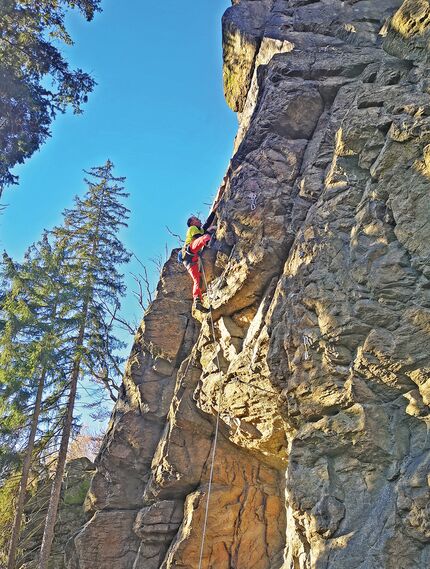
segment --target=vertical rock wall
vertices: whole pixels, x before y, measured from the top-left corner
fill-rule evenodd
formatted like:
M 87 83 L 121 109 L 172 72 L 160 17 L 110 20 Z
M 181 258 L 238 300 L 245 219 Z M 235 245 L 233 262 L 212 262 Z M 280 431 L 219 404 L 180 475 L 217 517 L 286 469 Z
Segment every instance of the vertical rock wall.
M 210 280 L 209 293 L 214 311 L 216 343 L 207 317 L 201 324 L 191 317 L 190 280 L 172 255 L 161 276 L 157 297 L 144 319 L 125 374 L 122 396 L 113 415 L 86 505 L 92 518 L 69 546 L 68 569 L 198 569 L 215 418 L 219 410 L 220 427 L 203 559 L 205 569 L 425 569 L 430 566 L 429 452 L 430 348 L 430 110 L 428 52 L 429 2 L 422 0 L 318 0 L 237 0 L 223 17 L 225 97 L 240 119 L 226 190 L 219 209 L 217 237 L 226 252 L 207 252 L 205 262 Z
M 65 569 L 64 552 L 71 537 L 80 530 L 86 519 L 83 509 L 83 504 L 95 469 L 93 464 L 86 456 L 76 459 L 72 459 L 67 463 L 62 488 L 54 539 L 50 559 L 50 566 L 54 569 Z M 26 523 L 21 536 L 17 566 L 21 569 L 37 569 L 40 551 L 52 485 L 52 480 L 46 479 L 39 479 L 36 483 L 33 494 L 26 503 L 25 512 Z

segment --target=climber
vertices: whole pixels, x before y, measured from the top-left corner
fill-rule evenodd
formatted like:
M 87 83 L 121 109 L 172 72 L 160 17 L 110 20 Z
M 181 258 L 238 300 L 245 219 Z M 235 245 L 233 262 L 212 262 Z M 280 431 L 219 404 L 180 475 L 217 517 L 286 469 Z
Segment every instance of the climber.
M 226 190 L 231 173 L 232 167 L 230 162 L 226 173 L 219 188 L 209 215 L 205 223 L 203 225 L 200 219 L 195 216 L 191 216 L 187 221 L 188 228 L 184 245 L 178 257 L 179 261 L 183 263 L 187 269 L 193 281 L 193 305 L 195 309 L 205 313 L 210 311 L 203 306 L 200 285 L 201 274 L 199 265 L 200 261 L 199 257 L 204 247 L 210 247 L 218 251 L 224 252 L 225 247 L 221 244 L 215 242 L 215 234 L 216 226 L 212 224 L 215 218 L 216 212 Z
M 191 216 L 187 221 L 188 228 L 182 254 L 182 261 L 190 275 L 193 281 L 193 307 L 201 312 L 209 312 L 209 310 L 203 306 L 200 285 L 201 274 L 199 265 L 200 261 L 199 256 L 204 247 L 208 245 L 217 226 L 211 224 L 214 222 L 217 203 L 213 207 L 209 217 L 203 225 L 200 219 L 195 216 Z

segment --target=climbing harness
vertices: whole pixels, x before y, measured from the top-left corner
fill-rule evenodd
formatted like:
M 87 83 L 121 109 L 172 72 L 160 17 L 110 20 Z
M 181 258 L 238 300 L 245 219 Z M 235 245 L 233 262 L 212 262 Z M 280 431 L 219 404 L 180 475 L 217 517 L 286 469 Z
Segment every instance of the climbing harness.
M 189 245 L 184 246 L 179 250 L 178 255 L 178 263 L 183 264 L 187 269 L 192 266 L 198 263 L 198 261 L 193 261 L 194 256 L 196 255 L 200 256 L 201 252 L 193 253 L 189 251 Z

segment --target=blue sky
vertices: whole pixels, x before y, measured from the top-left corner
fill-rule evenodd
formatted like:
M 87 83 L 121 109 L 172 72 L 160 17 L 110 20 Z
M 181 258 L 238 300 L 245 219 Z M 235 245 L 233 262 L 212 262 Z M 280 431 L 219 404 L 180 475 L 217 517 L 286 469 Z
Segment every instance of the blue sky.
M 69 27 L 76 45 L 66 51 L 69 62 L 91 73 L 98 83 L 81 116 L 69 114 L 57 118 L 52 129 L 52 137 L 35 155 L 16 171 L 20 177 L 20 184 L 6 191 L 1 201 L 9 206 L 0 219 L 0 247 L 16 258 L 20 258 L 27 247 L 41 236 L 42 230 L 60 223 L 63 209 L 71 206 L 73 196 L 84 191 L 82 170 L 102 164 L 109 158 L 114 162 L 116 175 L 128 177 L 126 186 L 131 195 L 127 204 L 131 211 L 129 226 L 122 236 L 126 244 L 144 263 L 163 254 L 166 242 L 169 248 L 177 245 L 165 228 L 166 224 L 176 233 L 184 234 L 186 218 L 193 212 L 207 213 L 207 203 L 212 200 L 230 159 L 238 121 L 224 101 L 222 86 L 221 16 L 230 3 L 226 0 L 209 0 L 204 2 L 168 0 L 162 2 L 135 0 L 122 1 L 104 0 L 102 12 L 89 24 L 76 14 L 69 17 Z M 123 305 L 127 316 L 141 316 L 130 292 Z M 138 271 L 135 263 L 127 270 L 127 279 L 132 283 L 128 270 Z

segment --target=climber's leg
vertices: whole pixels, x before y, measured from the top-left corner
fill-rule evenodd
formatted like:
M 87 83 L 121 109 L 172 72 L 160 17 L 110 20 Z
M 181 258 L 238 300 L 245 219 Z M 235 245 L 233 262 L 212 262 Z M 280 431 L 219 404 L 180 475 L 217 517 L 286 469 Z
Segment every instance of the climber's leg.
M 208 233 L 195 239 L 189 244 L 188 249 L 189 253 L 193 254 L 192 261 L 188 264 L 186 264 L 187 269 L 193 281 L 193 290 L 192 292 L 193 296 L 194 308 L 202 312 L 208 312 L 208 309 L 203 306 L 202 301 L 202 292 L 200 286 L 201 276 L 199 264 L 200 260 L 198 254 L 210 240 L 211 237 Z
M 204 248 L 205 245 L 210 241 L 211 237 L 209 234 L 205 234 L 200 237 L 196 238 L 189 244 L 188 248 L 191 253 L 195 254 L 197 253 Z
M 193 261 L 187 269 L 193 281 L 193 289 L 192 293 L 193 295 L 193 299 L 200 298 L 201 300 L 202 296 L 200 285 L 201 274 L 200 273 L 198 259 L 195 260 L 197 261 Z

